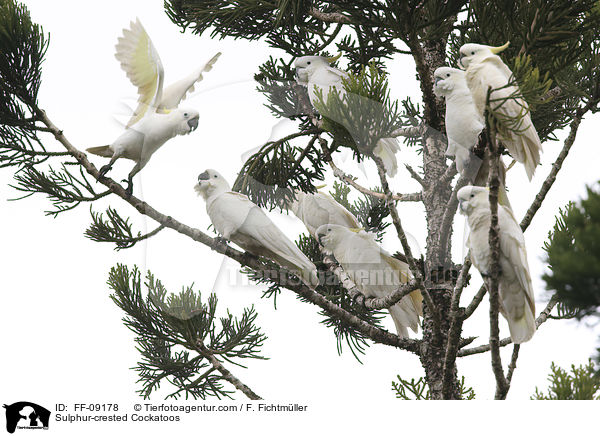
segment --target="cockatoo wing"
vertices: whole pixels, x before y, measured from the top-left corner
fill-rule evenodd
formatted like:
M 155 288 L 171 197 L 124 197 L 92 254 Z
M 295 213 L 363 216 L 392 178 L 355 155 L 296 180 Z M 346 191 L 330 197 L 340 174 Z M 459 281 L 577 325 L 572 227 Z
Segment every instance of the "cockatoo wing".
M 329 219 L 334 220 L 321 223 L 322 224 L 338 224 L 343 225 L 349 228 L 360 228 L 361 226 L 357 219 L 344 207 L 328 194 L 321 193 L 317 193 L 311 197 L 307 196 L 307 200 L 313 201 L 315 206 L 328 212 L 329 216 Z
M 131 22 L 131 29 L 124 29 L 123 36 L 118 39 L 115 56 L 120 63 L 122 68 L 126 73 L 132 84 L 138 88 L 139 100 L 139 105 L 126 127 L 130 127 L 140 120 L 149 109 L 155 110 L 162 97 L 162 92 L 164 77 L 164 70 L 160 58 L 149 36 L 138 18 L 135 22 Z
M 243 226 L 251 209 L 257 206 L 245 196 L 241 194 L 233 192 L 224 192 L 208 205 L 208 213 L 215 228 L 220 234 L 229 239 L 239 228 Z
M 411 327 L 416 333 L 418 326 L 418 316 L 423 316 L 423 298 L 420 290 L 415 290 L 409 294 L 408 298 L 404 297 L 400 302 L 400 303 L 411 318 Z M 411 276 L 410 270 L 408 264 L 394 257 L 383 251 L 382 252 L 382 257 L 387 264 L 393 269 L 398 272 L 401 283 L 406 283 L 410 280 Z
M 316 266 L 300 251 L 296 245 L 283 234 L 258 206 L 253 203 L 244 195 L 233 192 L 225 192 L 209 204 L 208 212 L 212 222 L 216 229 L 220 234 L 254 254 L 268 257 L 293 270 L 303 271 L 316 278 Z
M 381 159 L 384 165 L 386 172 L 390 177 L 394 177 L 396 175 L 398 167 L 396 156 L 396 152 L 400 150 L 399 143 L 396 138 L 381 138 L 377 143 L 373 150 L 373 154 Z
M 302 271 L 310 275 L 316 275 L 316 267 L 302 252 L 267 216 L 258 206 L 254 205 L 248 214 L 246 220 L 242 226 L 238 229 L 238 233 L 257 241 L 266 252 L 266 256 L 278 261 L 285 260 L 282 265 L 298 271 Z M 272 257 L 267 253 L 273 253 Z
M 181 101 L 185 99 L 189 93 L 193 92 L 195 88 L 195 84 L 203 80 L 203 73 L 208 72 L 211 70 L 221 54 L 220 52 L 215 55 L 203 66 L 188 76 L 176 82 L 169 86 L 164 90 L 158 109 L 174 109 L 178 107 Z
M 480 89 L 476 91 L 478 98 L 477 105 L 480 110 L 484 110 L 488 86 L 495 90 L 491 96 L 491 105 L 495 108 L 509 120 L 516 120 L 507 124 L 512 130 L 503 133 L 501 138 L 503 143 L 512 157 L 519 162 L 524 164 L 527 174 L 530 180 L 540 162 L 540 154 L 542 150 L 541 142 L 531 119 L 527 102 L 522 98 L 514 98 L 520 93 L 517 86 L 506 86 L 513 78 L 513 74 L 498 56 L 491 56 L 481 62 L 478 78 Z
M 500 248 L 502 255 L 506 257 L 512 266 L 518 281 L 525 294 L 532 313 L 535 313 L 535 305 L 531 279 L 529 271 L 525 241 L 521 230 L 511 210 L 505 206 L 501 206 L 499 210 L 500 242 Z
M 375 241 L 373 235 L 363 231 L 357 233 L 348 229 L 345 236 L 334 250 L 334 256 L 365 295 L 379 298 L 384 297 L 395 291 L 400 284 L 408 280 L 408 267 L 397 259 L 393 258 L 383 251 Z M 418 331 L 419 315 L 422 311 L 420 304 L 419 295 L 411 295 L 410 299 L 406 297 L 389 309 L 398 333 L 402 337 L 407 337 L 407 331 L 406 327 L 410 327 L 414 332 Z M 390 277 L 395 277 L 392 283 L 388 282 Z

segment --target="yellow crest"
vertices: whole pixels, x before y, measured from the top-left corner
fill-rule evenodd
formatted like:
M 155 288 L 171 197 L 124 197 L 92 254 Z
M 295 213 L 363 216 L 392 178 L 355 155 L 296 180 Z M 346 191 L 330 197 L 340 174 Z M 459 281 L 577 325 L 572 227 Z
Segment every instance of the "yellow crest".
M 338 55 L 330 57 L 327 57 L 326 60 L 331 64 L 338 60 L 341 56 L 341 53 L 338 54 Z
M 490 47 L 490 51 L 494 54 L 497 54 L 503 51 L 510 46 L 510 41 L 507 41 L 504 45 L 496 47 Z

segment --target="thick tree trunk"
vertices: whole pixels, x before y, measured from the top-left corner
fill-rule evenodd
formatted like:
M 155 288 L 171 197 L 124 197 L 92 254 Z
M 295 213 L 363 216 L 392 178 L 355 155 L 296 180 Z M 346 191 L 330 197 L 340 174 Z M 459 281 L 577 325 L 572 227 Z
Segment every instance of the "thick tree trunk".
M 443 176 L 447 169 L 445 154 L 446 143 L 444 136 L 443 114 L 441 106 L 432 93 L 433 73 L 435 69 L 445 63 L 446 41 L 436 40 L 421 44 L 421 62 L 416 62 L 424 98 L 425 118 L 428 128 L 424 139 L 423 158 L 424 179 L 425 183 L 423 197 L 425 208 L 428 234 L 427 239 L 426 256 L 424 264 L 425 286 L 429 292 L 440 316 L 441 324 L 438 332 L 431 314 L 431 308 L 426 308 L 424 323 L 423 342 L 420 359 L 424 368 L 432 399 L 460 399 L 456 364 L 452 370 L 452 386 L 445 398 L 443 392 L 443 365 L 450 322 L 449 316 L 453 285 L 452 280 L 451 241 L 444 250 L 440 241 L 440 233 L 445 212 L 452 193 L 451 181 L 443 181 Z

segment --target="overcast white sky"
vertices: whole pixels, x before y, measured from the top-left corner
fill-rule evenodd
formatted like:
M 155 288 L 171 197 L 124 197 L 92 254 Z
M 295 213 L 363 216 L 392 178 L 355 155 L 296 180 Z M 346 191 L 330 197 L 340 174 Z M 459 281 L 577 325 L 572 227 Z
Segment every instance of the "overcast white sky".
M 20 202 L 7 202 L 18 195 L 11 187 L 12 172 L 0 171 L 0 228 L 3 301 L 0 310 L 4 355 L 0 377 L 3 404 L 29 400 L 46 406 L 59 402 L 119 402 L 125 407 L 138 402 L 135 367 L 139 357 L 131 334 L 121 322 L 122 312 L 108 299 L 107 273 L 118 262 L 150 269 L 173 293 L 192 283 L 207 296 L 213 289 L 219 296 L 221 310 L 240 315 L 244 307 L 254 304 L 259 314 L 258 323 L 269 338 L 263 350 L 269 361 L 246 362 L 248 369 L 231 369 L 266 400 L 296 402 L 310 405 L 310 414 L 270 416 L 246 415 L 226 422 L 233 430 L 263 424 L 263 434 L 298 433 L 318 422 L 320 429 L 393 429 L 400 422 L 412 429 L 429 410 L 488 423 L 496 412 L 506 417 L 506 426 L 521 421 L 526 428 L 541 426 L 542 415 L 549 416 L 557 405 L 544 404 L 474 405 L 423 405 L 396 401 L 390 387 L 397 373 L 408 379 L 424 375 L 416 357 L 378 344 L 369 349 L 361 365 L 347 352 L 338 357 L 332 332 L 320 324 L 317 307 L 301 303 L 288 291 L 279 297 L 277 311 L 270 300 L 260 300 L 261 289 L 255 286 L 234 286 L 240 279 L 235 262 L 225 261 L 206 247 L 169 230 L 128 251 L 114 252 L 112 245 L 96 243 L 82 237 L 90 218 L 86 205 L 54 219 L 43 215 L 51 204 L 40 195 Z M 123 28 L 138 16 L 148 31 L 165 65 L 167 83 L 191 71 L 220 50 L 224 54 L 187 104 L 201 113 L 199 130 L 189 136 L 175 138 L 156 154 L 137 180 L 135 191 L 155 208 L 205 232 L 210 223 L 201 200 L 192 190 L 198 173 L 214 167 L 233 183 L 244 153 L 269 139 L 277 121 L 263 105 L 266 100 L 256 91 L 252 76 L 269 55 L 281 54 L 260 42 L 217 40 L 180 33 L 164 13 L 161 0 L 87 2 L 62 0 L 26 0 L 33 17 L 52 37 L 44 68 L 40 105 L 79 149 L 110 143 L 123 129 L 117 121 L 126 113 L 120 103 L 136 98 L 135 91 L 113 57 L 114 45 Z M 579 138 L 548 198 L 526 235 L 538 309 L 542 310 L 548 297 L 540 278 L 544 271 L 542 246 L 559 207 L 585 194 L 585 186 L 598 180 L 597 115 L 583 121 Z M 531 342 L 523 345 L 509 400 L 527 400 L 537 386 L 545 387 L 551 361 L 563 366 L 584 363 L 594 351 L 598 334 L 576 322 L 550 321 L 543 325 Z M 546 143 L 541 166 L 529 184 L 520 165 L 509 172 L 509 195 L 518 218 L 522 216 L 538 191 L 560 149 L 561 142 Z M 460 359 L 459 372 L 475 390 L 479 399 L 493 398 L 494 381 L 487 354 Z M 405 55 L 389 62 L 393 97 L 419 96 L 412 62 Z M 425 233 L 422 207 L 412 204 L 400 204 L 400 213 L 417 249 L 422 249 Z M 477 335 L 483 344 L 488 336 L 487 301 L 467 324 L 465 335 Z M 124 201 L 110 198 L 101 205 L 116 207 L 143 231 L 157 225 L 138 216 Z M 289 216 L 271 215 L 292 237 L 302 231 L 301 223 Z M 104 434 L 110 424 L 65 428 L 63 434 Z M 455 261 L 462 260 L 464 218 L 455 219 Z M 419 189 L 403 170 L 392 182 L 396 191 L 411 192 Z M 204 429 L 213 429 L 226 415 L 214 415 L 185 421 L 191 426 L 202 423 Z M 113 170 L 113 178 L 125 178 L 132 162 L 119 161 Z M 398 160 L 418 166 L 418 156 L 404 147 Z M 144 434 L 174 430 L 172 424 L 144 426 Z M 465 292 L 463 304 L 478 290 L 480 281 L 475 272 L 474 285 Z M 556 431 L 575 430 L 570 422 L 553 423 Z M 275 133 L 279 137 L 295 128 L 289 124 L 279 125 Z M 400 246 L 393 237 L 386 240 L 385 247 L 394 251 Z M 427 423 L 435 428 L 447 428 L 442 419 Z M 153 401 L 160 402 L 168 390 L 154 394 Z M 508 335 L 507 325 L 501 320 L 502 336 Z M 513 347 L 503 350 L 505 364 Z M 100 158 L 92 158 L 97 165 L 103 164 Z

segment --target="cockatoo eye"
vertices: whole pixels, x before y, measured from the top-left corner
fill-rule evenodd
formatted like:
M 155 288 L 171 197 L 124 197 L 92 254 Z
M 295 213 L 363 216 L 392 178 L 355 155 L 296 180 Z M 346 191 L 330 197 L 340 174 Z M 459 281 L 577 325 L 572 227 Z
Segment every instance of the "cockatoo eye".
M 188 113 L 184 113 L 184 117 L 186 118 L 190 115 Z
M 470 197 L 473 198 L 474 198 L 474 194 L 471 194 Z
M 450 77 L 451 75 L 452 74 L 448 73 L 447 72 L 446 77 Z
M 472 50 L 471 55 L 475 55 L 475 52 L 473 51 Z
M 216 174 L 212 177 L 217 178 L 218 176 Z

